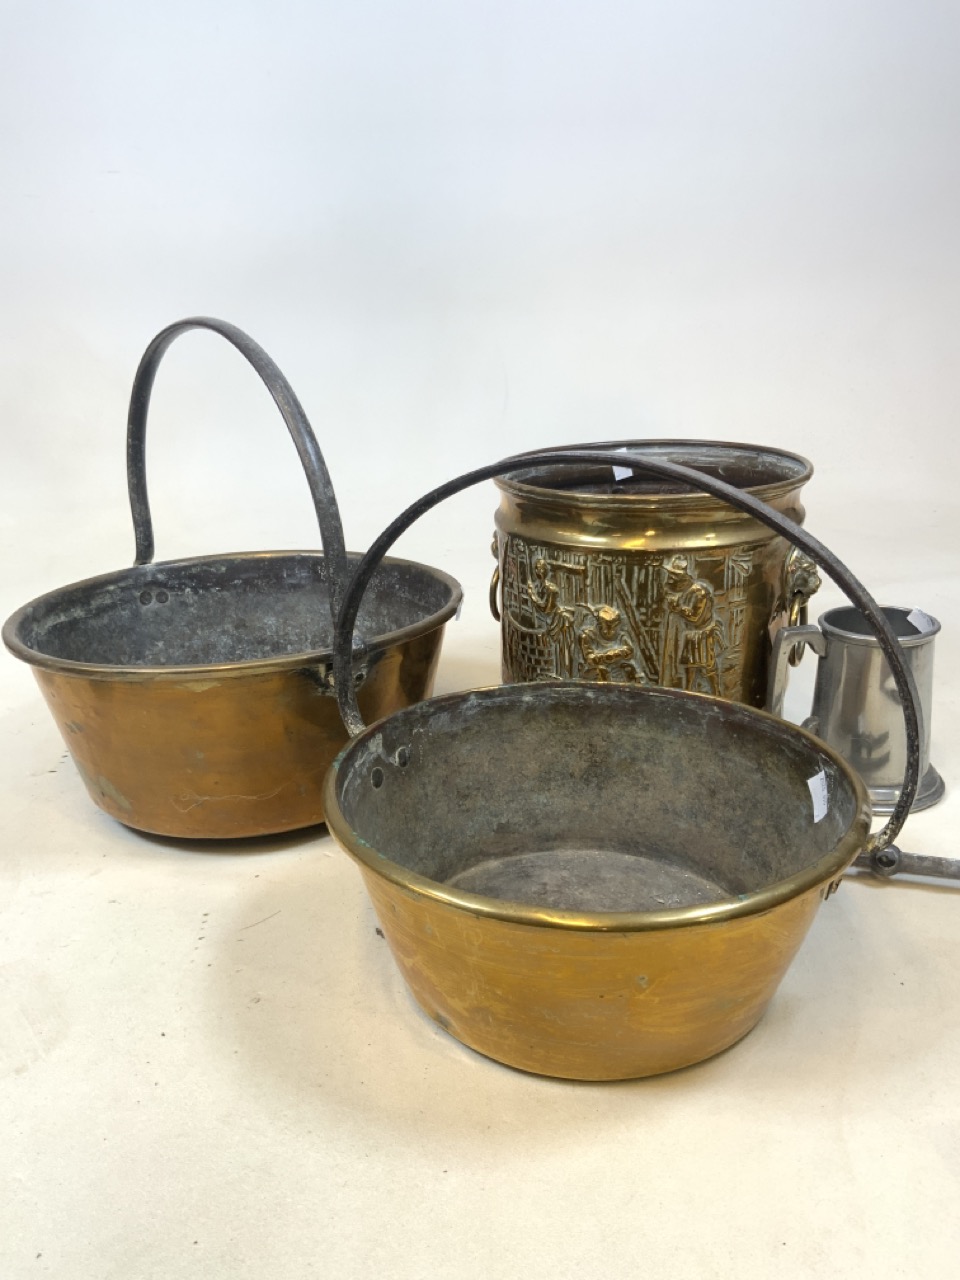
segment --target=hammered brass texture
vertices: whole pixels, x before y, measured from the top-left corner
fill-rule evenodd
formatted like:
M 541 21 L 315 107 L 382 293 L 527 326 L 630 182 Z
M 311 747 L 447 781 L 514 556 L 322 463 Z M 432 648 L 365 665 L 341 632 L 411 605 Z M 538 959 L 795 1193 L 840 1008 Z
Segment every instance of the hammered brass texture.
M 720 923 L 652 932 L 585 933 L 479 918 L 466 911 L 411 893 L 364 868 L 364 881 L 399 969 L 421 1008 L 440 1026 L 472 1049 L 507 1065 L 539 1074 L 581 1080 L 612 1080 L 654 1075 L 687 1066 L 715 1055 L 744 1037 L 759 1021 L 809 927 L 823 893 L 818 887 L 761 915 Z
M 326 558 L 314 552 L 262 552 L 146 564 L 61 588 L 22 607 L 3 627 L 4 642 L 31 667 L 93 800 L 110 815 L 133 828 L 171 837 L 220 839 L 277 833 L 323 822 L 321 787 L 325 770 L 347 740 L 333 688 L 330 605 Z M 462 599 L 458 584 L 446 574 L 412 562 L 387 559 L 366 602 L 363 651 L 353 662 L 360 704 L 371 720 L 385 716 L 430 695 L 445 625 Z
M 800 613 L 819 582 L 813 565 L 765 526 L 710 496 L 644 480 L 626 468 L 616 477 L 608 464 L 591 468 L 540 468 L 496 481 L 501 494 L 494 543 L 499 584 L 503 677 L 505 681 L 569 679 L 650 684 L 702 692 L 758 706 L 764 704 L 772 632 Z M 799 491 L 813 471 L 806 460 L 778 450 L 721 442 L 646 442 L 632 446 L 717 475 L 751 492 L 799 524 L 804 518 Z
M 613 683 L 559 682 L 505 686 L 434 698 L 381 721 L 352 740 L 331 767 L 324 789 L 328 829 L 359 866 L 401 972 L 425 1011 L 461 1041 L 506 1064 L 547 1075 L 598 1080 L 657 1074 L 710 1057 L 746 1034 L 763 1012 L 823 898 L 861 850 L 869 832 L 870 810 L 863 784 L 841 758 L 809 734 L 760 710 L 696 693 Z M 820 806 L 811 795 L 810 778 L 827 801 Z
M 35 669 L 35 676 L 90 796 L 99 807 L 124 824 L 146 832 L 180 838 L 219 839 L 273 834 L 323 823 L 322 780 L 331 761 L 347 740 L 335 699 L 314 667 L 290 670 L 228 676 L 200 673 L 193 679 L 102 680 Z M 372 721 L 431 694 L 441 645 L 442 627 L 378 654 L 358 694 L 361 707 Z
M 311 826 L 324 820 L 321 786 L 330 763 L 347 739 L 335 700 L 310 667 L 284 672 L 191 680 L 104 681 L 37 670 L 36 678 L 93 801 L 121 823 L 158 835 L 211 840 L 266 835 Z M 394 645 L 381 654 L 359 694 L 366 715 L 375 720 L 430 694 L 439 657 L 441 628 L 404 645 Z

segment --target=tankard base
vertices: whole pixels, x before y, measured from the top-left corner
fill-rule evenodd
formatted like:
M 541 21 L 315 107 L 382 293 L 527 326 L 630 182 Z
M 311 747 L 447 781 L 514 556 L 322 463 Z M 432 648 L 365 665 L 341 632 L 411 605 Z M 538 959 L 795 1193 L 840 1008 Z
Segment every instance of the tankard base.
M 942 798 L 945 792 L 944 781 L 933 766 L 929 765 L 919 785 L 916 797 L 910 811 L 915 812 L 932 807 Z M 888 814 L 892 812 L 900 793 L 900 787 L 868 787 L 874 814 Z

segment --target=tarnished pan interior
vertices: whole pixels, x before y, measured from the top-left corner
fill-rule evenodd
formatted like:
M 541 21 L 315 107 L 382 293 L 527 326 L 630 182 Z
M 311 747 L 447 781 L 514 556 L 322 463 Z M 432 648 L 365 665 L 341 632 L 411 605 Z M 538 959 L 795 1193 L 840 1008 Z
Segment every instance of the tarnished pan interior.
M 403 882 L 407 872 L 450 890 L 547 909 L 588 912 L 656 912 L 744 898 L 806 873 L 823 876 L 822 860 L 835 852 L 842 867 L 843 849 L 862 806 L 855 783 L 841 761 L 794 727 L 743 706 L 677 691 L 563 684 L 503 687 L 441 698 L 398 712 L 346 748 L 337 762 L 335 831 L 372 870 Z M 815 811 L 808 780 L 823 771 L 828 807 L 822 817 Z
M 325 561 L 317 552 L 270 553 L 210 557 L 148 565 L 124 570 L 61 589 L 35 600 L 20 616 L 15 638 L 33 654 L 65 662 L 114 667 L 182 667 L 245 663 L 330 651 L 332 639 Z M 425 566 L 402 560 L 388 560 L 379 568 L 361 607 L 358 632 L 367 643 L 419 624 L 439 626 L 459 589 L 451 578 Z

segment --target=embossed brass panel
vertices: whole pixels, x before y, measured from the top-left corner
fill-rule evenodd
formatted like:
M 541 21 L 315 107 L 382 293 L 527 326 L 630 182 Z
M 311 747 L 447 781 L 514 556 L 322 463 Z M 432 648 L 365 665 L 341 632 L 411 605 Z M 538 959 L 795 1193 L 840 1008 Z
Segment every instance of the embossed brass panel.
M 815 565 L 765 526 L 708 495 L 644 479 L 629 469 L 599 465 L 580 469 L 540 467 L 496 481 L 501 494 L 493 546 L 498 561 L 491 602 L 501 621 L 503 678 L 506 682 L 560 679 L 637 683 L 698 691 L 763 706 L 772 632 L 805 616 L 806 601 L 819 585 Z M 813 472 L 807 460 L 778 450 L 715 442 L 666 441 L 629 446 L 649 454 L 694 467 L 746 489 L 799 524 L 804 517 L 799 491 Z

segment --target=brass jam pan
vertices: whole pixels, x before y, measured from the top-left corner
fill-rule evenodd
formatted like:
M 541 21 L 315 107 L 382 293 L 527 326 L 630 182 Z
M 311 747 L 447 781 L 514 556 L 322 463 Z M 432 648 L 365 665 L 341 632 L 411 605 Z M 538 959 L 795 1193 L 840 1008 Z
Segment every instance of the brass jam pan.
M 422 1009 L 465 1044 L 508 1065 L 548 1075 L 591 1080 L 637 1077 L 672 1070 L 710 1057 L 744 1036 L 758 1021 L 818 910 L 856 856 L 887 847 L 907 814 L 917 784 L 918 730 L 915 691 L 892 630 L 868 593 L 817 540 L 752 495 L 669 461 L 631 455 L 631 466 L 714 493 L 794 542 L 842 587 L 877 632 L 904 704 L 910 764 L 898 807 L 883 831 L 870 838 L 870 803 L 863 784 L 842 758 L 812 735 L 763 711 L 698 692 L 585 681 L 520 684 L 450 695 L 410 707 L 366 728 L 349 680 L 337 681 L 338 701 L 353 739 L 334 762 L 324 786 L 328 828 L 358 864 L 398 966 Z M 365 555 L 346 592 L 334 641 L 337 671 L 347 670 L 360 599 L 382 556 L 423 511 L 467 486 L 531 463 L 529 457 L 479 469 L 434 491 L 397 518 Z M 561 460 L 623 462 L 623 454 L 573 452 Z
M 293 390 L 273 361 L 251 338 L 230 323 L 195 317 L 171 325 L 153 338 L 140 363 L 131 394 L 127 447 L 128 482 L 136 539 L 136 566 L 55 590 L 21 607 L 2 628 L 10 652 L 30 664 L 92 799 L 106 812 L 131 827 L 165 836 L 199 838 L 249 837 L 299 828 L 323 821 L 321 785 L 325 769 L 347 739 L 332 690 L 333 623 L 350 571 L 336 499 L 315 435 Z M 272 395 L 299 452 L 316 510 L 324 551 L 257 552 L 152 563 L 154 544 L 145 473 L 145 429 L 151 391 L 160 360 L 175 337 L 191 329 L 208 329 L 224 337 L 250 362 Z M 355 675 L 364 714 L 379 718 L 430 694 L 445 626 L 462 599 L 459 584 L 445 573 L 407 560 L 387 560 L 378 571 L 358 623 L 364 650 Z

